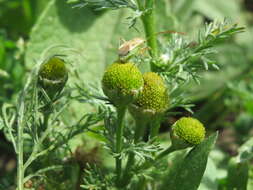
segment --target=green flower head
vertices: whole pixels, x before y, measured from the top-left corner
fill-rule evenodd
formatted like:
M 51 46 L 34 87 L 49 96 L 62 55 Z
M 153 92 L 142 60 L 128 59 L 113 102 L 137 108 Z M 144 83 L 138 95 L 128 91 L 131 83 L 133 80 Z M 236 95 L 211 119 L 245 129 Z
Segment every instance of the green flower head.
M 205 136 L 205 128 L 202 123 L 198 120 L 194 118 L 188 117 L 181 117 L 172 127 L 172 143 L 174 139 L 174 144 L 177 140 L 177 142 L 181 141 L 183 142 L 180 144 L 185 144 L 184 143 L 189 145 L 192 146 L 199 144 L 204 140 Z
M 105 94 L 116 106 L 121 105 L 127 105 L 134 101 L 138 96 L 143 87 L 143 80 L 142 75 L 138 68 L 132 63 L 114 63 L 108 67 L 104 74 L 102 81 L 103 90 Z
M 65 84 L 67 81 L 68 77 L 68 73 L 67 69 L 63 60 L 56 56 L 54 56 L 46 60 L 41 66 L 38 75 L 39 76 L 38 81 L 42 88 L 46 91 L 50 98 L 51 97 L 52 98 L 56 93 L 61 91 L 65 85 Z
M 42 64 L 40 69 L 39 73 L 42 78 L 45 78 L 49 80 L 60 80 L 65 77 L 67 73 L 67 69 L 63 60 L 57 57 L 51 57 L 46 63 Z
M 169 99 L 166 86 L 162 78 L 157 74 L 153 72 L 148 72 L 144 74 L 143 73 L 144 85 L 143 90 L 138 98 L 131 107 L 132 113 L 132 114 L 136 114 L 140 113 L 140 114 L 145 116 L 146 114 L 149 118 L 150 115 L 155 115 L 163 113 L 168 107 L 169 103 Z

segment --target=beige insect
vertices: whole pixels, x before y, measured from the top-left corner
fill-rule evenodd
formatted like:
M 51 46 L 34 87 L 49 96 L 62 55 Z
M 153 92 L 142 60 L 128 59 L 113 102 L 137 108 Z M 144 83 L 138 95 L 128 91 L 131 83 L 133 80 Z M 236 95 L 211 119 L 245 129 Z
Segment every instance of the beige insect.
M 124 43 L 119 46 L 118 53 L 119 56 L 122 57 L 126 56 L 132 51 L 144 43 L 146 41 L 142 38 L 138 37 L 133 39 L 128 41 L 124 41 Z

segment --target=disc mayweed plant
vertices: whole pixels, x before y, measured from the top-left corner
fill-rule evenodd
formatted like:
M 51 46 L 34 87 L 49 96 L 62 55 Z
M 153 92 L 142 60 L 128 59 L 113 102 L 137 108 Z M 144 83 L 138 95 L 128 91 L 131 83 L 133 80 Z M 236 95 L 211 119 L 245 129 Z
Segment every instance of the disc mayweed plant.
M 137 37 L 120 46 L 118 54 L 119 58 L 105 69 L 99 85 L 94 85 L 80 79 L 79 69 L 68 68 L 68 54 L 63 57 L 55 55 L 45 59 L 31 73 L 15 105 L 4 104 L 2 110 L 2 119 L 0 119 L 0 127 L 4 128 L 7 137 L 13 144 L 17 157 L 17 190 L 24 190 L 24 184 L 30 182 L 34 184 L 43 185 L 47 190 L 58 189 L 59 184 L 63 184 L 59 189 L 95 189 L 99 190 L 134 189 L 142 190 L 147 189 L 158 190 L 162 189 L 181 190 L 197 190 L 200 184 L 206 167 L 209 154 L 216 141 L 217 133 L 205 138 L 205 126 L 198 120 L 191 117 L 182 117 L 170 126 L 169 118 L 175 119 L 175 115 L 183 114 L 175 110 L 179 107 L 191 112 L 189 102 L 185 101 L 181 87 L 192 80 L 198 82 L 199 74 L 203 70 L 208 69 L 207 64 L 218 67 L 205 56 L 214 53 L 213 49 L 217 43 L 229 38 L 236 33 L 242 32 L 243 28 L 232 25 L 225 21 L 221 23 L 213 22 L 200 31 L 197 40 L 188 40 L 176 33 L 171 35 L 167 40 L 163 39 L 158 43 L 154 12 L 156 8 L 155 3 L 161 2 L 152 0 L 103 0 L 99 1 L 81 0 L 80 6 L 89 5 L 97 10 L 104 9 L 116 9 L 127 8 L 133 11 L 133 24 L 138 18 L 143 22 L 146 39 Z M 75 163 L 65 162 L 72 157 L 72 151 L 68 142 L 85 133 L 98 143 L 102 153 L 107 152 L 106 156 L 111 164 L 104 161 L 88 163 L 84 171 L 80 171 Z M 149 54 L 141 56 L 138 50 L 144 43 Z M 161 137 L 160 125 L 166 126 L 165 136 Z M 175 151 L 180 151 L 180 158 L 177 157 L 176 165 L 171 157 L 176 156 Z M 138 68 L 139 65 L 146 67 L 145 72 Z M 172 183 L 168 184 L 171 179 L 169 176 L 176 176 Z M 29 144 L 29 150 L 24 148 L 25 144 Z M 77 82 L 67 82 L 69 78 Z M 191 41 L 197 41 L 193 47 Z M 88 62 L 82 64 L 97 64 Z M 187 148 L 192 150 L 186 151 L 182 150 Z M 78 109 L 78 115 L 74 110 Z

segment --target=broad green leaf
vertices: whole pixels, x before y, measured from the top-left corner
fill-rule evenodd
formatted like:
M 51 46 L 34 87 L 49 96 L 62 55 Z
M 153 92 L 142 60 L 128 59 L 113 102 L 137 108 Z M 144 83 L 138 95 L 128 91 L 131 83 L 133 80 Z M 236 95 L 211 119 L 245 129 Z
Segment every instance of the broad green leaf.
M 217 133 L 215 134 L 214 134 L 209 137 L 199 145 L 193 148 L 185 157 L 182 161 L 181 164 L 177 164 L 177 168 L 174 171 L 174 175 L 169 178 L 165 184 L 163 184 L 162 189 L 179 190 L 197 190 L 200 184 L 200 183 L 205 171 L 209 154 L 216 141 L 216 140 L 218 133 Z
M 128 40 L 134 37 L 140 37 L 143 32 L 138 32 L 134 29 L 129 29 L 129 25 L 127 23 L 127 17 L 131 16 L 132 13 L 125 9 L 103 12 L 105 11 L 95 11 L 88 7 L 80 8 L 72 8 L 71 5 L 61 0 L 51 0 L 46 7 L 40 16 L 37 22 L 32 29 L 25 57 L 25 62 L 27 67 L 31 68 L 53 54 L 61 54 L 66 55 L 67 66 L 72 73 L 77 69 L 82 82 L 87 83 L 94 83 L 99 84 L 106 66 L 117 59 L 117 51 L 119 44 L 121 38 Z M 68 108 L 73 114 L 74 117 L 65 117 L 63 118 L 66 123 L 70 124 L 85 113 L 91 110 L 86 105 L 74 102 Z M 72 86 L 74 81 L 75 82 L 81 83 L 71 74 L 67 84 Z M 145 65 L 140 65 L 141 67 L 145 67 Z M 136 25 L 140 28 L 138 24 Z
M 229 163 L 227 181 L 227 187 L 228 189 L 245 190 L 247 189 L 247 187 L 249 176 L 249 168 L 250 160 L 252 160 L 253 156 L 253 138 L 251 138 L 243 144 L 239 149 L 239 153 L 237 157 L 233 158 L 230 159 Z
M 174 28 L 175 26 L 176 19 L 171 13 L 171 8 L 170 4 L 167 0 L 163 0 L 161 1 L 157 1 L 155 9 L 156 14 L 156 18 L 157 22 L 156 21 L 157 28 L 157 32 L 161 32 L 171 30 L 169 31 L 176 29 Z M 169 34 L 165 34 L 163 35 L 167 35 Z
M 252 164 L 249 172 L 249 175 L 247 187 L 248 190 L 253 189 L 253 169 Z
M 239 161 L 235 158 L 232 158 L 229 162 L 228 173 L 227 182 L 227 186 L 228 190 L 232 189 L 241 190 L 247 190 L 247 186 L 249 169 L 249 162 L 237 162 Z
M 217 172 L 218 172 L 215 165 L 214 161 L 210 158 L 208 160 L 207 166 L 199 187 L 198 190 L 217 190 L 218 187 L 217 182 Z
M 244 162 L 249 161 L 253 159 L 253 137 L 251 138 L 242 145 L 239 149 L 239 154 L 237 158 L 238 158 L 239 162 Z
M 232 62 L 228 62 L 230 61 L 228 60 L 225 61 L 231 65 L 227 66 L 218 71 L 206 72 L 205 71 L 202 75 L 200 86 L 194 82 L 192 82 L 188 85 L 187 85 L 185 90 L 188 91 L 190 99 L 194 101 L 195 101 L 206 98 L 207 97 L 218 91 L 220 91 L 224 90 L 227 86 L 228 82 L 239 79 L 244 72 L 248 69 L 249 69 L 249 65 L 245 64 L 241 64 L 240 67 Z M 219 65 L 223 62 L 222 61 L 218 62 L 217 62 Z M 244 62 L 238 62 L 241 63 L 246 63 L 246 61 Z
M 141 36 L 133 29 L 129 30 L 128 27 L 126 18 L 130 15 L 127 10 L 100 12 L 96 12 L 89 8 L 74 9 L 64 1 L 60 0 L 51 0 L 43 12 L 32 30 L 30 41 L 28 44 L 27 52 L 25 58 L 26 64 L 31 68 L 37 60 L 42 60 L 49 54 L 43 55 L 42 54 L 45 50 L 52 47 L 49 55 L 55 53 L 65 54 L 73 65 L 77 68 L 81 74 L 82 79 L 88 82 L 91 82 L 101 77 L 106 65 L 112 63 L 117 57 L 117 49 L 120 38 L 128 39 L 134 36 Z
M 232 19 L 237 19 L 238 16 L 240 12 L 240 5 L 239 1 L 235 0 L 224 1 L 220 0 L 197 0 L 195 4 L 195 9 L 210 19 L 224 19 L 224 17 L 226 17 Z
M 175 2 L 175 15 L 179 20 L 183 20 L 190 16 L 194 9 L 196 0 L 179 0 Z

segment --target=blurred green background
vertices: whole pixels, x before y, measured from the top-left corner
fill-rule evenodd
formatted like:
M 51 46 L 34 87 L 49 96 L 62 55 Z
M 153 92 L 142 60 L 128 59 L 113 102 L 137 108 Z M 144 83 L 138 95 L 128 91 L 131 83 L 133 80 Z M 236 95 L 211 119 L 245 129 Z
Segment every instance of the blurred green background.
M 183 90 L 188 93 L 194 104 L 194 116 L 200 119 L 210 131 L 220 130 L 220 134 L 216 150 L 213 154 L 219 170 L 218 181 L 221 187 L 224 182 L 225 170 L 223 170 L 226 166 L 222 165 L 224 160 L 228 160 L 232 156 L 236 156 L 241 145 L 253 136 L 253 13 L 253 0 L 158 0 L 157 5 L 157 25 L 159 31 L 171 30 L 181 32 L 185 32 L 187 36 L 196 36 L 197 31 L 207 23 L 216 19 L 221 20 L 227 18 L 241 26 L 246 27 L 245 33 L 240 34 L 222 44 L 217 45 L 217 54 L 212 57 L 218 63 L 220 70 L 211 70 L 202 74 L 201 84 L 191 83 Z M 130 39 L 134 36 L 143 35 L 133 29 L 128 29 L 127 19 L 129 12 L 125 10 L 97 13 L 88 8 L 74 9 L 63 0 L 0 0 L 0 107 L 4 103 L 13 103 L 22 87 L 25 79 L 30 70 L 45 49 L 55 45 L 64 45 L 69 48 L 73 48 L 84 55 L 80 57 L 78 66 L 82 74 L 83 79 L 87 81 L 94 80 L 94 76 L 99 81 L 105 66 L 115 59 L 115 51 L 120 38 Z M 1 132 L 0 137 L 0 189 L 12 186 L 16 163 L 14 151 L 10 143 L 6 140 L 5 135 Z M 165 122 L 160 133 L 168 130 Z M 77 59 L 75 53 L 71 58 L 74 63 Z M 248 187 L 253 188 L 253 179 Z M 177 118 L 170 118 L 168 122 L 172 122 Z M 250 175 L 253 176 L 252 165 Z

